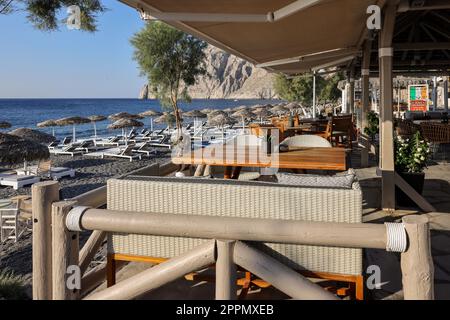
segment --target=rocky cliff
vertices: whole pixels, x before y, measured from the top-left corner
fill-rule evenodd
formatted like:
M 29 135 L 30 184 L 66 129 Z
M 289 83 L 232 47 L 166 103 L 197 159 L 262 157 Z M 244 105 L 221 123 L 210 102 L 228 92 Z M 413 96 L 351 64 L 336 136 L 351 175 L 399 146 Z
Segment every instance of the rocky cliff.
M 269 73 L 263 69 L 257 68 L 248 62 L 212 46 L 208 46 L 206 50 L 206 57 L 207 75 L 199 77 L 196 85 L 189 88 L 189 93 L 192 98 L 203 99 L 219 99 L 223 98 L 234 99 L 269 99 L 275 97 L 272 82 L 274 75 Z M 142 99 L 146 97 L 151 98 L 148 88 L 148 85 L 144 85 L 139 96 Z

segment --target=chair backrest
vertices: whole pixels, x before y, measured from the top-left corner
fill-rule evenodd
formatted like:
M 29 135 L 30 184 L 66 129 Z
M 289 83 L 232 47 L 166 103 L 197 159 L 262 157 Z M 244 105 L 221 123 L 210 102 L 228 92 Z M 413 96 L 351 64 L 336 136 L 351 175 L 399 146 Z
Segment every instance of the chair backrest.
M 62 150 L 65 152 L 71 152 L 75 151 L 75 150 L 77 146 L 70 144 L 71 145 L 66 145 Z
M 281 144 L 290 147 L 332 147 L 331 143 L 327 140 L 319 136 L 313 135 L 297 135 L 285 139 Z
M 340 116 L 333 116 L 332 119 L 332 130 L 335 131 L 342 131 L 346 132 L 351 130 L 353 123 L 353 116 L 351 115 L 342 115 Z
M 66 137 L 64 138 L 62 143 L 65 145 L 69 144 L 72 140 L 72 137 Z
M 56 140 L 48 144 L 48 147 L 56 147 L 59 143 L 61 141 L 58 140 Z
M 118 142 L 120 141 L 120 137 L 118 136 L 114 136 L 116 137 L 111 138 L 109 142 L 113 143 Z
M 429 122 L 421 122 L 420 126 L 424 139 L 428 141 L 428 142 L 441 143 L 450 143 L 450 125 L 446 124 L 435 123 Z
M 51 167 L 52 160 L 51 162 L 50 158 L 49 160 L 41 161 L 38 164 L 38 171 L 41 172 L 46 172 L 50 171 Z
M 149 142 L 145 142 L 143 143 L 142 143 L 138 149 L 138 150 L 142 150 L 146 148 Z
M 120 154 L 121 155 L 131 155 L 132 153 L 132 152 L 134 145 L 132 144 L 127 145 L 125 148 L 124 148 Z

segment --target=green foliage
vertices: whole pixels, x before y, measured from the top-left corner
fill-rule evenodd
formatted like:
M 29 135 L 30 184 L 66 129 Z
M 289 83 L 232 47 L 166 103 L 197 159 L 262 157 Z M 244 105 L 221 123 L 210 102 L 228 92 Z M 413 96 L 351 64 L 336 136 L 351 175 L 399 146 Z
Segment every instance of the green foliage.
M 148 22 L 144 28 L 133 36 L 130 43 L 135 47 L 134 58 L 138 63 L 142 75 L 147 76 L 150 89 L 160 101 L 163 107 L 172 107 L 176 120 L 178 129 L 181 129 L 181 118 L 178 107 L 178 101 L 183 100 L 189 102 L 190 98 L 187 92 L 188 87 L 195 84 L 197 76 L 206 74 L 206 69 L 204 64 L 206 43 L 183 32 L 175 29 L 161 22 Z
M 399 136 L 394 140 L 395 146 L 395 170 L 399 172 L 405 172 L 418 173 L 423 172 L 424 168 L 426 168 L 428 159 L 430 154 L 429 144 L 423 140 L 421 135 L 418 130 L 412 137 L 411 139 L 403 139 Z
M 312 105 L 313 95 L 313 74 L 305 74 L 289 78 L 284 75 L 276 75 L 274 82 L 274 88 L 277 94 L 283 99 L 289 101 L 297 101 L 306 105 Z M 316 74 L 316 92 L 317 102 L 323 103 L 334 102 L 340 97 L 340 91 L 337 87 L 339 81 L 343 79 L 342 73 L 336 73 L 331 76 L 326 78 Z
M 14 300 L 27 299 L 28 297 L 25 291 L 24 279 L 20 276 L 14 275 L 13 271 L 2 270 L 0 273 L 0 300 L 4 299 L 7 300 Z
M 364 129 L 364 133 L 370 137 L 373 141 L 375 139 L 375 135 L 379 132 L 379 118 L 377 114 L 373 111 L 369 111 L 367 114 L 367 119 L 368 127 L 365 127 Z
M 105 9 L 102 5 L 100 0 L 0 0 L 0 14 L 8 14 L 18 10 L 22 10 L 26 11 L 28 20 L 38 29 L 48 31 L 58 30 L 59 24 L 65 22 L 65 20 L 60 21 L 57 16 L 61 14 L 66 15 L 67 6 L 76 5 L 80 7 L 81 13 L 81 30 L 92 32 L 97 31 L 96 22 L 96 15 L 105 11 Z

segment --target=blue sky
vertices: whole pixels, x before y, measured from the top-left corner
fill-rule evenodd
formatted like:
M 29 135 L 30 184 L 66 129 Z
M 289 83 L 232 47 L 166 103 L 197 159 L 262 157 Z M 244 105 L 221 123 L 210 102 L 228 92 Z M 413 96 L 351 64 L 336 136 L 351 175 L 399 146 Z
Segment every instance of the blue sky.
M 103 0 L 104 5 L 109 9 L 98 18 L 98 32 L 92 34 L 76 30 L 69 30 L 62 26 L 60 31 L 50 32 L 36 31 L 27 20 L 24 13 L 17 12 L 7 16 L 0 16 L 1 43 L 0 50 L 0 98 L 136 98 L 145 80 L 139 74 L 136 63 L 132 59 L 133 49 L 129 43 L 130 37 L 144 25 L 135 10 L 115 0 Z

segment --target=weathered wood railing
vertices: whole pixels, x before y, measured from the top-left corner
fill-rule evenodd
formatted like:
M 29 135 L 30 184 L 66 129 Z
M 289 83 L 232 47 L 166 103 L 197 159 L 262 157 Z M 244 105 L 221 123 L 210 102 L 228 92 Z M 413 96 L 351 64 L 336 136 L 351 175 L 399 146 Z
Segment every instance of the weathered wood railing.
M 293 298 L 308 299 L 335 299 L 333 295 L 277 261 L 243 242 L 247 241 L 340 247 L 390 249 L 393 239 L 398 240 L 399 234 L 392 238 L 392 228 L 379 224 L 358 224 L 273 220 L 226 217 L 174 215 L 169 214 L 126 212 L 80 207 L 87 204 L 98 206 L 104 205 L 105 191 L 101 189 L 74 200 L 57 202 L 58 182 L 49 182 L 33 186 L 33 209 L 34 222 L 33 247 L 33 299 L 78 299 L 82 295 L 76 290 L 69 290 L 66 285 L 68 265 L 79 265 L 82 276 L 104 239 L 106 232 L 119 232 L 148 235 L 175 236 L 210 239 L 202 245 L 178 257 L 173 258 L 135 276 L 87 297 L 89 299 L 131 299 L 191 272 L 216 263 L 216 299 L 234 299 L 236 292 L 236 264 L 257 275 Z M 403 223 L 393 225 L 407 238 L 407 245 L 401 257 L 404 299 L 433 299 L 433 264 L 431 258 L 429 228 L 450 229 L 449 214 L 430 213 L 422 216 L 408 216 L 403 218 Z M 105 278 L 104 266 L 100 265 L 82 278 L 82 294 L 94 288 Z M 83 248 L 79 251 L 79 230 L 93 230 L 92 234 Z

